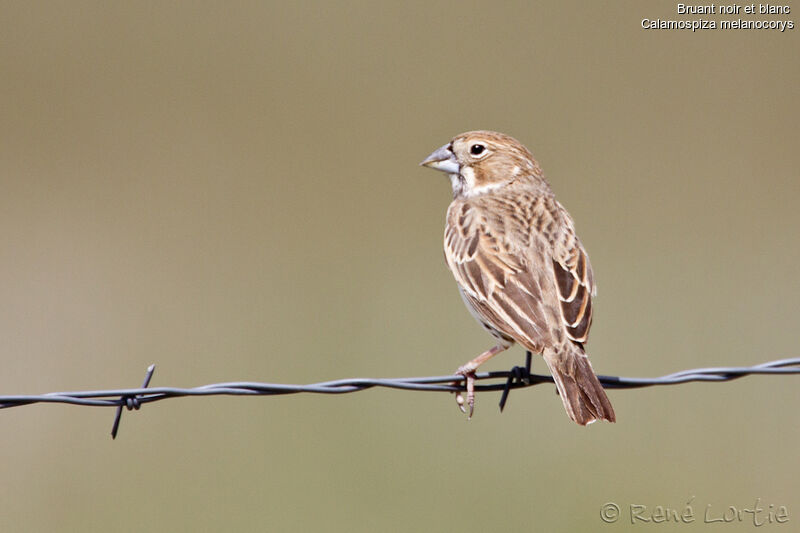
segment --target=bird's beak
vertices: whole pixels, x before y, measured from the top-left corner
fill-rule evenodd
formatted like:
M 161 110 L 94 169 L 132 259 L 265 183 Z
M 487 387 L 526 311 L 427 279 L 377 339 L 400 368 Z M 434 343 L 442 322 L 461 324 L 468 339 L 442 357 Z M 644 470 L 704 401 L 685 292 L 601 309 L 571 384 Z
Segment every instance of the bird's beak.
M 450 174 L 458 174 L 460 170 L 459 164 L 450 148 L 450 143 L 441 147 L 432 153 L 424 160 L 419 165 L 438 170 Z

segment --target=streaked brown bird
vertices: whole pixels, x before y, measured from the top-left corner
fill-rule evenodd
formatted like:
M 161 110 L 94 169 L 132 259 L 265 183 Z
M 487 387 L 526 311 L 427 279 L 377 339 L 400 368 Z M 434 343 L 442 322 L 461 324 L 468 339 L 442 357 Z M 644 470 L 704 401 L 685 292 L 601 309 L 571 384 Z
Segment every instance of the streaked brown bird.
M 517 342 L 532 352 L 542 354 L 554 380 L 568 416 L 583 426 L 599 419 L 615 422 L 614 410 L 594 372 L 584 349 L 592 319 L 592 298 L 596 292 L 588 255 L 576 235 L 572 218 L 556 199 L 537 162 L 523 145 L 509 136 L 492 131 L 474 131 L 460 134 L 426 158 L 421 165 L 444 172 L 450 177 L 454 198 L 447 211 L 444 244 L 446 261 L 457 282 L 461 296 L 473 316 L 497 341 L 497 345 L 460 367 L 456 373 L 465 377 L 469 415 L 473 413 L 475 372 L 480 365 Z M 459 392 L 457 398 L 460 408 L 465 411 L 463 398 Z

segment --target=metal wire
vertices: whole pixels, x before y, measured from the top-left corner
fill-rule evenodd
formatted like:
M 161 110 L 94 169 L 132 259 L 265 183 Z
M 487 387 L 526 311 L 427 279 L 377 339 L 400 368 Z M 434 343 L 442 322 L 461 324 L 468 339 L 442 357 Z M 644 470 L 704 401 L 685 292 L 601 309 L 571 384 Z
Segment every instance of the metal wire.
M 100 407 L 117 407 L 112 436 L 116 436 L 123 406 L 129 410 L 138 409 L 144 404 L 175 397 L 228 395 L 235 396 L 264 396 L 306 393 L 329 394 L 343 394 L 379 387 L 406 390 L 440 392 L 464 391 L 463 376 L 456 375 L 398 378 L 351 378 L 304 385 L 251 382 L 232 382 L 212 384 L 191 388 L 163 387 L 147 388 L 156 365 L 150 365 L 142 388 L 47 393 L 39 395 L 0 395 L 0 409 L 40 403 L 56 403 Z M 724 382 L 750 375 L 777 375 L 800 374 L 800 358 L 789 358 L 747 367 L 712 367 L 686 370 L 654 378 L 643 378 L 597 375 L 600 381 L 606 389 L 628 389 L 696 382 Z M 475 391 L 504 391 L 499 404 L 502 411 L 511 390 L 554 381 L 550 375 L 531 374 L 531 353 L 527 352 L 525 367 L 515 367 L 508 371 L 485 372 L 476 374 L 476 381 L 500 380 L 496 383 L 476 384 Z

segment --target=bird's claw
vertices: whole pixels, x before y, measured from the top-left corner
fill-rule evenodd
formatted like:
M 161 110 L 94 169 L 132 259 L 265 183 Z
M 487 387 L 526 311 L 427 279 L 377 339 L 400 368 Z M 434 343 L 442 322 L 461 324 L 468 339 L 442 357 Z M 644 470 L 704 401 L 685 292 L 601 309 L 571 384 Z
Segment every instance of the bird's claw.
M 467 369 L 461 366 L 456 372 L 456 374 L 464 376 L 464 380 L 466 385 L 466 401 L 461 391 L 456 392 L 456 401 L 461 412 L 466 414 L 470 420 L 474 412 L 475 394 L 475 374 L 474 370 Z M 455 385 L 460 385 L 460 382 L 456 382 Z
M 465 403 L 464 397 L 460 391 L 459 391 L 455 393 L 456 395 L 456 399 L 457 405 L 461 412 L 466 414 L 466 409 L 464 405 Z

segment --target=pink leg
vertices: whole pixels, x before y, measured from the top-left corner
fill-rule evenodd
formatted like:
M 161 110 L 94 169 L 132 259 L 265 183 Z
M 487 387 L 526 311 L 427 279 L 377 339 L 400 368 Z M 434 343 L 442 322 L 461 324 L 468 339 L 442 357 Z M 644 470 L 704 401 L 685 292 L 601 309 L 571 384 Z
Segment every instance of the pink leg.
M 500 352 L 504 351 L 509 347 L 498 345 L 481 354 L 472 360 L 458 368 L 455 373 L 465 377 L 467 394 L 466 402 L 469 407 L 468 418 L 471 418 L 474 410 L 474 402 L 475 372 L 478 367 Z M 467 412 L 464 406 L 465 402 L 461 392 L 456 392 L 456 400 L 458 405 L 462 412 Z

